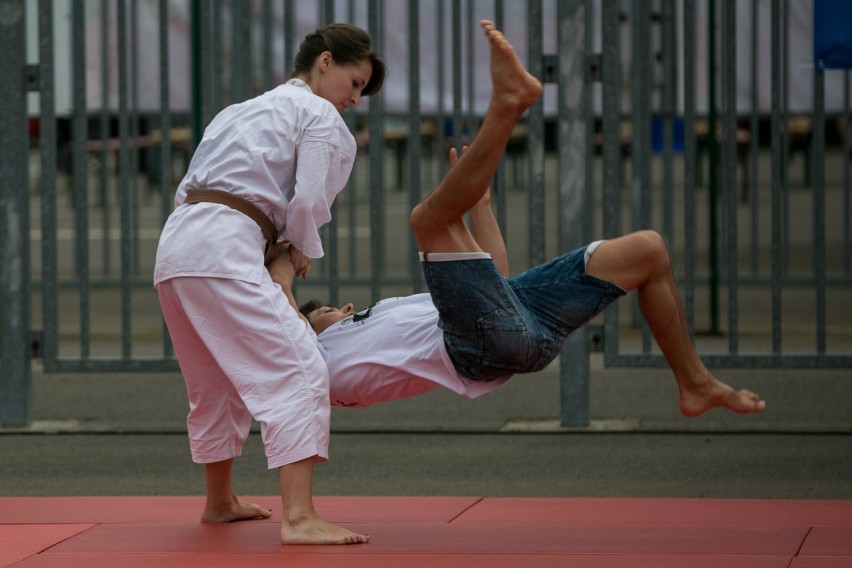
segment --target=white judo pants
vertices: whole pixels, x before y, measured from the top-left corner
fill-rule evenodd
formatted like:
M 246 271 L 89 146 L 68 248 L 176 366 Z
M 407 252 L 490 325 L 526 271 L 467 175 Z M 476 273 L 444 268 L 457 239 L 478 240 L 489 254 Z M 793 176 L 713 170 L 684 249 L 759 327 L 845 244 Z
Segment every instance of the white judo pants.
M 328 371 L 314 341 L 281 290 L 265 272 L 260 286 L 235 279 L 183 277 L 166 280 L 158 285 L 161 306 L 187 388 L 190 407 L 187 423 L 193 462 L 212 463 L 238 456 L 249 433 L 252 417 L 259 423 L 269 468 L 275 468 L 314 456 L 319 460 L 328 460 L 330 416 Z

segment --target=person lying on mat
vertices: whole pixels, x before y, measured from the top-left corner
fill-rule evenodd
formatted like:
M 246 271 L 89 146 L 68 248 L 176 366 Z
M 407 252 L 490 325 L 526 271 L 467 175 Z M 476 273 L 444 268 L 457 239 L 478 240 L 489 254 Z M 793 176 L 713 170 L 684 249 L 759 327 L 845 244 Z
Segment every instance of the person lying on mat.
M 657 233 L 646 229 L 610 240 L 598 241 L 509 278 L 505 244 L 490 207 L 489 184 L 515 122 L 541 94 L 541 83 L 525 71 L 509 42 L 488 23 L 483 23 L 491 42 L 492 97 L 480 131 L 460 158 L 450 150 L 451 167 L 440 185 L 412 210 L 409 221 L 419 244 L 422 267 L 429 293 L 386 299 L 356 313 L 350 303 L 339 309 L 312 301 L 302 307 L 302 316 L 316 333 L 319 347 L 329 369 L 331 403 L 338 406 L 361 407 L 423 394 L 442 386 L 471 399 L 497 388 L 515 374 L 540 371 L 555 359 L 568 335 L 629 291 L 636 290 L 641 311 L 672 370 L 679 389 L 680 413 L 693 417 L 717 406 L 739 413 L 762 412 L 766 402 L 748 390 L 736 390 L 712 376 L 699 357 L 691 341 L 665 243 Z M 294 307 L 298 306 L 292 291 L 294 270 L 285 253 L 269 266 L 272 279 L 280 285 Z M 469 211 L 473 234 L 462 217 Z

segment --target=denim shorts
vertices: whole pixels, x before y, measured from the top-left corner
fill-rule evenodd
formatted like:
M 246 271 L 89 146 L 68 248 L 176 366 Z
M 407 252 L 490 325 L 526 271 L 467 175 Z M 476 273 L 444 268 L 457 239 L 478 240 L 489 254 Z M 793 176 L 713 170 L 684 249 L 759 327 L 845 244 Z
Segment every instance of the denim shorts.
M 460 374 L 472 380 L 488 381 L 518 373 L 538 372 L 555 359 L 569 334 L 593 318 L 626 292 L 620 287 L 586 274 L 584 258 L 585 246 L 513 277 L 504 278 L 491 261 L 486 259 L 422 262 L 424 276 L 439 314 L 439 322 L 449 356 Z

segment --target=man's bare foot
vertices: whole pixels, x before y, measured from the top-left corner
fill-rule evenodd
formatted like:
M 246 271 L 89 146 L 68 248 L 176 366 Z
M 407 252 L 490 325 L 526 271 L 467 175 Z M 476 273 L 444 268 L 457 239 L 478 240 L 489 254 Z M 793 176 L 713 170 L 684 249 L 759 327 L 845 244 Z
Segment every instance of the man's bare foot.
M 358 534 L 328 522 L 315 515 L 301 517 L 297 520 L 286 520 L 282 522 L 280 534 L 282 544 L 318 544 L 322 545 L 339 544 L 353 544 L 368 543 L 370 539 L 369 535 Z
M 680 398 L 679 402 L 680 410 L 683 415 L 692 417 L 697 416 L 713 408 L 726 408 L 739 414 L 756 413 L 762 412 L 767 404 L 756 394 L 747 390 L 736 391 L 728 385 L 708 375 L 706 381 L 700 385 L 690 386 L 680 386 Z
M 504 112 L 509 111 L 516 113 L 518 117 L 539 98 L 542 92 L 541 82 L 527 71 L 519 59 L 513 47 L 492 21 L 483 19 L 480 23 L 490 44 L 492 89 L 492 104 L 500 106 Z
M 206 505 L 201 518 L 201 523 L 226 523 L 238 521 L 261 519 L 265 519 L 272 516 L 272 511 L 255 504 L 239 501 L 238 500 L 233 503 L 221 506 Z

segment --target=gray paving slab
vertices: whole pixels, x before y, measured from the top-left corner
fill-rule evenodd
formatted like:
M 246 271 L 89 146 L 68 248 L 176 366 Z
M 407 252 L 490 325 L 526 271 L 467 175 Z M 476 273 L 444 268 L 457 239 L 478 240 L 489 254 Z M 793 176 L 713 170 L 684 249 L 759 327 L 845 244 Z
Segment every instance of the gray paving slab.
M 335 495 L 615 496 L 852 499 L 852 414 L 848 402 L 848 371 L 735 370 L 723 373 L 731 383 L 760 391 L 768 401 L 767 411 L 761 416 L 739 416 L 717 410 L 695 419 L 681 418 L 676 409 L 676 390 L 667 370 L 605 369 L 596 364 L 593 372 L 590 428 L 568 432 L 546 427 L 542 431 L 506 432 L 507 422 L 550 424 L 558 418 L 558 376 L 553 368 L 534 375 L 516 377 L 504 387 L 474 402 L 445 391 L 361 410 L 334 410 L 331 460 L 316 467 L 316 494 Z M 186 397 L 179 374 L 55 375 L 34 373 L 34 426 L 28 430 L 0 432 L 0 495 L 130 495 L 199 494 L 203 487 L 202 469 L 190 461 L 185 431 Z M 267 470 L 258 433 L 251 436 L 236 467 L 237 489 L 243 494 L 276 494 L 276 475 Z

